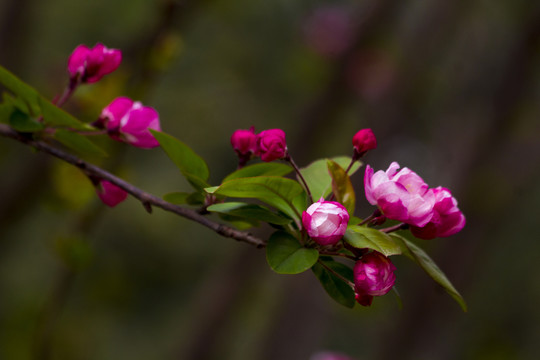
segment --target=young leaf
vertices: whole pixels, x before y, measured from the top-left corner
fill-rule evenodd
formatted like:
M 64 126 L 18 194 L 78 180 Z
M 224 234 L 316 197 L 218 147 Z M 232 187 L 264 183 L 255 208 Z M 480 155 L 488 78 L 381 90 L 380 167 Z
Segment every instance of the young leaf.
M 272 212 L 268 209 L 259 205 L 237 202 L 227 202 L 225 203 L 215 204 L 208 207 L 207 211 L 236 216 L 241 218 L 245 218 L 255 220 L 262 221 L 274 224 L 283 225 L 290 223 L 290 219 L 281 216 Z
M 235 171 L 227 176 L 223 181 L 224 182 L 234 179 L 239 178 L 251 177 L 260 176 L 282 176 L 286 175 L 292 171 L 292 167 L 286 164 L 279 163 L 275 162 L 270 162 L 266 163 L 259 163 L 247 166 Z
M 20 109 L 15 109 L 9 117 L 9 125 L 17 131 L 22 132 L 34 132 L 42 130 L 44 128 L 43 124 L 37 121 L 33 118 L 19 110 Z
M 349 308 L 353 308 L 356 302 L 355 299 L 355 294 L 351 286 L 340 277 L 330 271 L 319 263 L 316 263 L 312 268 L 312 270 L 329 296 L 339 303 Z M 326 260 L 320 262 L 324 263 L 324 265 L 340 275 L 344 278 L 352 282 L 353 272 L 350 268 L 343 264 L 330 260 L 331 261 Z
M 344 205 L 350 215 L 354 214 L 355 206 L 355 193 L 349 176 L 341 166 L 336 162 L 331 160 L 327 160 L 327 164 L 328 170 L 332 179 L 332 189 L 337 201 L 343 205 Z
M 67 147 L 78 152 L 82 155 L 96 156 L 101 157 L 106 157 L 107 153 L 102 149 L 96 145 L 86 137 L 77 133 L 71 131 L 65 130 L 60 129 L 55 131 L 54 138 Z
M 389 235 L 378 230 L 363 226 L 352 225 L 348 227 L 344 238 L 345 241 L 352 246 L 359 249 L 368 248 L 377 251 L 386 256 L 397 255 L 402 254 L 402 249 Z
M 235 179 L 225 182 L 218 187 L 208 188 L 204 189 L 209 193 L 219 195 L 223 195 L 231 197 L 244 198 L 256 198 L 280 210 L 292 218 L 299 220 L 300 216 L 292 204 L 292 200 L 304 191 L 298 182 L 287 178 L 271 176 L 258 176 L 260 177 L 241 178 Z
M 326 158 L 314 162 L 304 168 L 300 169 L 300 171 L 305 179 L 315 201 L 317 201 L 321 196 L 326 197 L 330 192 L 332 179 L 328 171 L 327 162 Z M 351 161 L 350 157 L 343 156 L 341 157 L 336 157 L 331 159 L 344 169 L 347 168 Z M 351 176 L 362 165 L 357 160 L 349 172 Z
M 209 175 L 208 167 L 205 161 L 188 146 L 179 140 L 168 134 L 150 129 L 151 132 L 154 136 L 170 159 L 174 162 L 184 176 L 193 187 L 197 190 L 201 190 L 209 186 L 207 182 Z
M 21 98 L 27 106 L 30 113 L 29 115 L 35 116 L 39 116 L 41 113 L 39 101 L 40 96 L 38 92 L 30 86 L 28 85 L 6 69 L 0 65 L 0 83 L 2 84 L 9 90 L 14 94 Z
M 391 234 L 392 239 L 401 246 L 403 250 L 403 253 L 413 260 L 436 282 L 444 288 L 449 294 L 461 307 L 465 313 L 467 310 L 467 306 L 464 299 L 451 283 L 443 272 L 427 254 L 427 253 L 409 240 L 397 234 Z
M 291 235 L 282 231 L 278 231 L 271 236 L 266 247 L 266 255 L 267 261 L 270 266 L 276 273 L 283 274 L 297 274 L 309 269 L 317 262 L 319 255 L 318 250 L 305 248 Z
M 43 117 L 43 122 L 47 125 L 66 127 L 77 130 L 89 130 L 94 128 L 89 125 L 82 122 L 63 110 L 42 97 L 40 95 L 39 99 L 39 103 Z

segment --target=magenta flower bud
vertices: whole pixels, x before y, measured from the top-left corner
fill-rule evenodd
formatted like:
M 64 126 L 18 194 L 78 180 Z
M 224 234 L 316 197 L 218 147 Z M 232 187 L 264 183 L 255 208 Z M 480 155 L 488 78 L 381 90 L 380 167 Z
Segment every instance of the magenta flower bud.
M 353 270 L 354 276 L 354 282 L 357 302 L 364 306 L 370 306 L 374 296 L 382 296 L 389 292 L 395 282 L 395 276 L 394 272 L 396 268 L 389 259 L 380 253 L 373 251 L 363 256 L 356 263 Z
M 80 45 L 73 51 L 68 60 L 68 71 L 72 80 L 78 78 L 82 82 L 93 83 L 99 81 L 103 76 L 112 72 L 118 67 L 122 59 L 121 51 L 116 49 L 109 49 L 100 43 L 98 43 L 91 49 L 84 45 Z
M 270 162 L 274 160 L 284 158 L 286 154 L 287 146 L 286 147 L 285 132 L 280 129 L 269 129 L 271 130 L 266 130 L 257 135 L 257 155 L 260 155 L 261 159 L 266 162 Z
M 114 100 L 108 106 L 104 108 L 98 121 L 107 128 L 110 136 L 115 140 L 125 142 L 137 147 L 144 148 L 151 148 L 159 146 L 158 142 L 150 132 L 149 129 L 161 131 L 159 116 L 156 110 L 151 107 L 143 106 L 140 102 L 136 102 L 126 97 L 119 97 Z
M 370 204 L 377 205 L 380 210 L 387 218 L 400 221 L 418 227 L 423 227 L 430 221 L 433 216 L 433 209 L 435 197 L 432 191 L 429 191 L 428 185 L 414 172 L 407 168 L 403 168 L 398 173 L 399 165 L 397 162 L 393 162 L 385 173 L 381 170 L 376 172 L 368 165 L 366 169 L 364 180 L 366 198 Z
M 250 156 L 257 152 L 257 135 L 255 134 L 254 127 L 252 127 L 248 130 L 241 129 L 237 130 L 232 134 L 231 139 L 231 144 L 232 146 L 239 156 Z
M 302 215 L 302 223 L 309 236 L 317 243 L 324 246 L 336 244 L 342 238 L 346 231 L 349 219 L 349 215 L 345 207 L 338 202 L 330 201 L 325 201 L 322 197 L 319 201 L 311 205 Z
M 377 148 L 377 143 L 376 139 L 371 129 L 362 129 L 357 132 L 354 136 L 352 140 L 353 145 L 357 153 L 361 155 L 368 151 Z
M 101 180 L 96 186 L 96 191 L 99 197 L 103 203 L 110 207 L 114 207 L 126 199 L 128 194 L 126 191 L 110 182 L 105 180 Z
M 417 237 L 423 239 L 432 239 L 438 237 L 448 237 L 460 231 L 465 225 L 466 221 L 464 216 L 457 206 L 457 201 L 448 189 L 442 187 L 431 189 L 435 197 L 434 213 L 433 216 L 428 224 L 422 227 L 412 226 L 410 231 Z

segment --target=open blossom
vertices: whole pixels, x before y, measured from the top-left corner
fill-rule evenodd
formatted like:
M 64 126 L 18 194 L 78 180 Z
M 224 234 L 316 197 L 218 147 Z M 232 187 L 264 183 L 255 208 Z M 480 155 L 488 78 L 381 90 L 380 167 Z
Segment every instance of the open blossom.
M 448 189 L 441 187 L 431 189 L 435 197 L 435 204 L 433 210 L 433 216 L 427 225 L 421 227 L 411 226 L 411 232 L 417 237 L 423 239 L 432 239 L 436 237 L 445 237 L 450 236 L 460 231 L 465 225 L 465 218 L 463 214 L 459 209 L 457 205 L 457 201 Z
M 99 42 L 91 49 L 84 45 L 80 45 L 73 51 L 68 60 L 68 71 L 72 79 L 79 78 L 82 82 L 93 83 L 99 81 L 103 76 L 112 72 L 118 67 L 122 59 L 121 51 L 116 49 L 109 49 Z
M 257 152 L 257 134 L 256 136 L 253 126 L 249 130 L 239 129 L 234 132 L 231 137 L 231 144 L 233 148 L 239 156 L 250 156 Z
M 114 207 L 126 199 L 128 194 L 126 191 L 106 180 L 101 180 L 96 186 L 96 191 L 99 197 L 103 203 L 110 207 Z
M 263 131 L 257 135 L 257 155 L 260 155 L 261 159 L 266 162 L 270 162 L 274 160 L 280 159 L 285 157 L 287 148 L 285 137 L 285 132 L 280 129 L 272 129 Z
M 399 166 L 398 162 L 393 162 L 386 172 L 381 170 L 376 172 L 368 165 L 366 169 L 364 180 L 366 198 L 370 204 L 378 206 L 380 210 L 387 218 L 400 221 L 414 226 L 421 227 L 425 226 L 431 219 L 433 215 L 433 209 L 435 198 L 433 191 L 429 191 L 428 185 L 414 172 L 407 168 L 403 168 L 398 172 Z
M 363 256 L 356 263 L 353 270 L 356 299 L 358 303 L 364 306 L 370 306 L 374 296 L 382 296 L 389 292 L 395 282 L 395 276 L 394 272 L 396 268 L 389 259 L 380 253 L 374 251 Z
M 302 222 L 304 227 L 308 234 L 314 241 L 323 246 L 336 244 L 342 238 L 346 231 L 349 219 L 349 215 L 344 206 L 337 202 L 331 201 L 325 201 L 322 197 L 319 201 L 311 205 L 302 215 Z
M 143 106 L 140 102 L 136 102 L 126 97 L 118 97 L 106 107 L 102 111 L 99 121 L 101 125 L 107 128 L 110 136 L 116 140 L 128 143 L 134 146 L 142 148 L 151 148 L 159 146 L 158 142 L 150 132 L 149 129 L 161 131 L 158 112 L 151 107 Z
M 371 129 L 360 129 L 354 136 L 352 140 L 353 145 L 358 154 L 363 154 L 368 151 L 377 148 L 377 143 L 376 138 Z

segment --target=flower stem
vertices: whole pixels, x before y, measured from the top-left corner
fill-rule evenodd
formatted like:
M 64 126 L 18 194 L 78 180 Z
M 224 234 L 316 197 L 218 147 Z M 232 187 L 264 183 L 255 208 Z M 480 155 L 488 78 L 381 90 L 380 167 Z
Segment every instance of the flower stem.
M 366 218 L 360 223 L 358 225 L 360 226 L 370 222 L 372 220 L 376 217 L 380 216 L 381 214 L 380 210 L 378 209 L 376 209 L 371 215 Z
M 381 232 L 388 233 L 393 232 L 399 230 L 406 229 L 410 226 L 409 225 L 405 223 L 401 223 L 387 228 L 381 229 L 380 230 Z
M 292 166 L 295 171 L 303 184 L 309 197 L 311 201 L 311 203 L 315 203 L 310 190 L 304 178 L 295 162 L 288 152 L 287 153 L 285 157 L 285 160 L 289 162 Z
M 79 80 L 79 76 L 78 76 L 74 78 L 70 78 L 69 84 L 68 85 L 65 89 L 61 96 L 53 101 L 53 103 L 59 107 L 61 107 L 69 99 L 76 89 L 81 82 Z

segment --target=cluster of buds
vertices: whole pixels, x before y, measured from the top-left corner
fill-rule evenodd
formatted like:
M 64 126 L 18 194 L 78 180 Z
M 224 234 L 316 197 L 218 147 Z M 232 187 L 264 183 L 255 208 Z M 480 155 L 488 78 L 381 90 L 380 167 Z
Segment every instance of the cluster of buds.
M 255 133 L 254 127 L 252 127 L 248 130 L 239 129 L 234 132 L 231 137 L 231 144 L 239 158 L 239 167 L 243 167 L 250 159 L 259 156 L 263 162 L 269 162 L 286 157 L 287 152 L 287 148 L 285 136 L 285 132 L 280 129 L 273 129 L 265 130 L 258 134 Z

